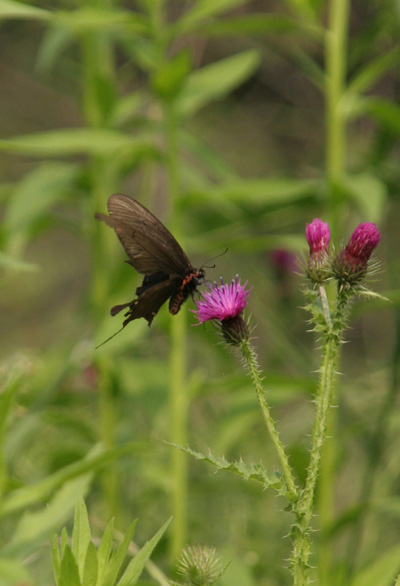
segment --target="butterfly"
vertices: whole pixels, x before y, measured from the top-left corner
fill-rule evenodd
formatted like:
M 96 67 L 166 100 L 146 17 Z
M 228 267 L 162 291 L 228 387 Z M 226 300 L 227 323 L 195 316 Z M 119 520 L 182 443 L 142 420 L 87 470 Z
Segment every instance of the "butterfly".
M 163 304 L 169 299 L 169 311 L 172 315 L 176 315 L 189 295 L 194 293 L 198 285 L 204 282 L 205 274 L 204 270 L 194 268 L 178 242 L 158 218 L 136 200 L 126 195 L 120 194 L 114 194 L 109 197 L 107 205 L 109 215 L 96 213 L 95 218 L 104 222 L 114 229 L 123 247 L 129 258 L 126 262 L 132 266 L 137 272 L 144 275 L 142 283 L 136 290 L 137 297 L 130 302 L 114 306 L 110 311 L 113 316 L 127 308 L 122 328 L 135 319 L 145 318 L 150 326 L 154 318 Z

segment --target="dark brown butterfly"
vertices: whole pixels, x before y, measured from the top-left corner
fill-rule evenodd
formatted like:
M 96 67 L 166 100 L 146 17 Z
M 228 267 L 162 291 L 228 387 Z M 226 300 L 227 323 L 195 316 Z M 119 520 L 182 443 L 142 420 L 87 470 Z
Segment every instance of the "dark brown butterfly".
M 109 215 L 99 213 L 95 215 L 96 219 L 101 220 L 114 229 L 129 258 L 128 263 L 144 276 L 141 286 L 136 289 L 137 298 L 129 302 L 112 307 L 110 315 L 114 316 L 124 309 L 128 308 L 122 328 L 126 326 L 130 321 L 143 317 L 147 320 L 149 326 L 162 305 L 169 299 L 169 312 L 174 315 L 178 313 L 183 303 L 188 297 L 204 279 L 204 270 L 194 268 L 186 255 L 174 237 L 153 214 L 137 201 L 128 196 L 120 194 L 110 195 L 107 204 Z

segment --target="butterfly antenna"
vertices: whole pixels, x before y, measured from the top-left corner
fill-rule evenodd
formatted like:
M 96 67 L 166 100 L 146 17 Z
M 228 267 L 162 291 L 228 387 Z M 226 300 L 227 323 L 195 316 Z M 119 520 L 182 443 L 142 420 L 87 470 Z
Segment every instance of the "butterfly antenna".
M 208 263 L 211 262 L 216 259 L 224 255 L 228 252 L 228 248 L 226 248 L 223 252 L 211 258 L 203 264 L 201 268 L 206 268 L 210 269 L 215 268 L 216 265 L 208 266 L 207 262 Z
M 95 351 L 96 350 L 105 344 L 113 338 L 124 329 L 125 326 L 122 326 L 121 328 L 108 338 L 100 344 L 99 345 L 95 347 Z

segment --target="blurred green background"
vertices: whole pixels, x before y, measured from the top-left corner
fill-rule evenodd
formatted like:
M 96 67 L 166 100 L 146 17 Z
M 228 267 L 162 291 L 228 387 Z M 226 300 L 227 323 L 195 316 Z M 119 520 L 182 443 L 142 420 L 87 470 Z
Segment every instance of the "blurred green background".
M 292 262 L 307 251 L 304 228 L 316 216 L 329 222 L 336 247 L 345 243 L 359 222 L 376 222 L 383 236 L 377 252 L 382 266 L 371 285 L 390 300 L 356 304 L 344 347 L 329 443 L 318 493 L 314 559 L 315 578 L 320 585 L 365 584 L 373 563 L 380 578 L 370 584 L 391 584 L 395 575 L 384 576 L 376 569 L 399 557 L 400 478 L 398 461 L 399 315 L 399 56 L 400 9 L 397 1 L 289 0 L 285 2 L 224 0 L 119 2 L 110 0 L 18 2 L 0 0 L 1 254 L 1 323 L 0 584 L 53 585 L 48 538 L 71 520 L 78 497 L 85 497 L 93 527 L 100 533 L 113 515 L 121 532 L 138 516 L 137 542 L 144 543 L 172 513 L 175 517 L 153 560 L 168 572 L 185 542 L 212 544 L 231 565 L 221 583 L 270 586 L 289 584 L 290 519 L 278 497 L 259 486 L 190 459 L 164 442 L 172 441 L 234 460 L 262 461 L 271 473 L 278 464 L 265 434 L 253 391 L 235 355 L 224 347 L 211 326 L 194 328 L 190 299 L 175 318 L 163 307 L 150 329 L 143 320 L 132 323 L 102 348 L 93 349 L 122 325 L 121 317 L 110 318 L 110 306 L 131 300 L 141 279 L 124 261 L 126 257 L 113 231 L 93 219 L 96 211 L 105 212 L 108 195 L 119 191 L 139 199 L 171 229 L 196 267 L 229 248 L 206 273 L 211 281 L 239 276 L 253 288 L 249 304 L 254 337 L 273 414 L 299 479 L 304 478 L 313 419 L 313 397 L 319 364 L 317 339 L 309 331 L 301 292 L 303 281 Z

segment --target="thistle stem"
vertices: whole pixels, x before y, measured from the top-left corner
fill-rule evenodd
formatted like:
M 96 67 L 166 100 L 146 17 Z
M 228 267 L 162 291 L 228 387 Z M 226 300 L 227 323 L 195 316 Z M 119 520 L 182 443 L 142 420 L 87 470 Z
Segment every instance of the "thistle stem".
M 240 347 L 242 355 L 248 368 L 253 384 L 255 388 L 257 397 L 263 416 L 265 424 L 278 456 L 287 487 L 293 499 L 297 497 L 297 489 L 285 450 L 275 426 L 275 423 L 270 413 L 270 409 L 265 397 L 265 393 L 262 384 L 262 380 L 259 368 L 257 362 L 257 357 L 255 351 L 247 340 L 242 342 Z

